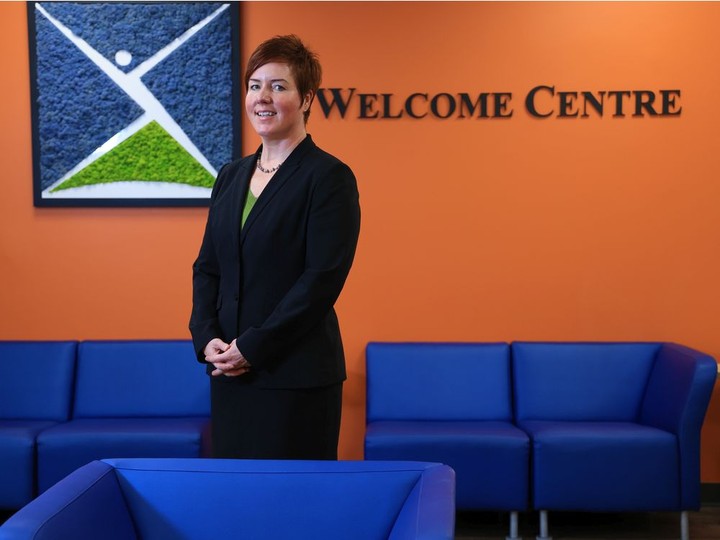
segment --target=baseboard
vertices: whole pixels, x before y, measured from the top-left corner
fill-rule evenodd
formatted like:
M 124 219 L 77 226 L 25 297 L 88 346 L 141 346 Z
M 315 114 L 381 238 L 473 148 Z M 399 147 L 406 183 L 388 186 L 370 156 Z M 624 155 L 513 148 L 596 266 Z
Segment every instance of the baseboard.
M 720 483 L 701 483 L 701 502 L 703 505 L 707 505 L 711 506 L 720 505 Z

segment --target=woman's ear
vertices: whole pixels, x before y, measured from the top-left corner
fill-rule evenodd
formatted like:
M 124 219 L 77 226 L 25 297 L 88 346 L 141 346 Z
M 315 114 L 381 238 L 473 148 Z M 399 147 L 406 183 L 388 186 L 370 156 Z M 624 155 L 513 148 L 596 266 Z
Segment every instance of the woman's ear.
M 313 100 L 314 95 L 313 92 L 308 92 L 305 96 L 302 106 L 303 111 L 306 112 L 310 107 Z

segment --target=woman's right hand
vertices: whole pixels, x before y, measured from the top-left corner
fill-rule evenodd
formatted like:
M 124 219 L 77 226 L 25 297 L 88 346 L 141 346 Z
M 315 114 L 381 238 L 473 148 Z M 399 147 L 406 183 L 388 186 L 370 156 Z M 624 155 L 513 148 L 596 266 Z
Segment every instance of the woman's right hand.
M 219 338 L 214 338 L 208 343 L 203 351 L 205 355 L 205 360 L 211 363 L 208 357 L 220 354 L 226 351 L 229 345 L 223 341 Z
M 213 338 L 204 349 L 205 359 L 208 363 L 212 364 L 215 368 L 210 375 L 216 376 L 223 375 L 232 377 L 244 374 L 250 370 L 250 365 L 237 348 L 235 339 L 232 343 L 228 344 L 218 338 Z

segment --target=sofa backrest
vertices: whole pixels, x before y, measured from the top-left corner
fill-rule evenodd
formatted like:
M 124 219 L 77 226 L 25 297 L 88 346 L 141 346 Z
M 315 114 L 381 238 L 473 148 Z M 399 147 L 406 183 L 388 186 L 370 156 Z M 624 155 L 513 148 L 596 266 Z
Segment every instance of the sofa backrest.
M 70 415 L 77 343 L 73 341 L 1 341 L 0 346 L 0 419 L 38 419 L 58 421 L 66 421 Z
M 110 417 L 184 417 L 209 415 L 209 381 L 204 369 L 197 361 L 191 342 L 187 340 L 157 340 L 153 341 L 87 341 L 79 343 L 75 396 L 73 418 Z
M 139 537 L 147 539 L 160 538 L 213 538 L 320 539 L 369 540 L 394 538 L 393 531 L 401 538 L 451 538 L 454 512 L 454 473 L 448 466 L 438 464 L 403 462 L 302 461 L 177 459 L 171 460 L 116 459 L 103 461 L 115 467 L 119 483 Z M 446 535 L 434 535 L 425 529 L 414 535 L 406 534 L 424 520 L 439 522 L 427 524 L 436 529 L 444 523 Z M 218 500 L 224 509 L 218 512 Z
M 366 353 L 367 381 L 367 421 L 390 420 L 501 420 L 508 421 L 512 419 L 509 345 L 504 343 L 374 343 L 367 344 Z
M 661 345 L 656 343 L 544 343 L 514 342 L 512 348 L 516 420 L 613 421 L 635 421 L 639 418 L 641 404 L 657 352 Z

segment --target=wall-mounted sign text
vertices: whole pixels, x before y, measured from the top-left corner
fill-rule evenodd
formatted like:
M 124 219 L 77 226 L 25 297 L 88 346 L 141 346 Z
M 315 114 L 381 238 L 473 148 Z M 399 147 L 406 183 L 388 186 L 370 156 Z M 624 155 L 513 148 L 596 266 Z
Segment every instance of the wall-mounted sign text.
M 373 93 L 359 92 L 354 88 L 320 88 L 317 97 L 323 115 L 327 118 L 336 115 L 343 119 L 393 120 L 403 118 L 417 120 L 428 118 L 445 119 L 471 119 L 512 118 L 515 112 L 512 92 L 450 93 L 443 92 L 435 94 L 417 92 L 404 96 L 391 93 Z M 676 89 L 666 90 L 626 90 L 574 91 L 560 90 L 554 86 L 537 85 L 524 95 L 524 109 L 530 116 L 541 119 L 552 118 L 584 118 L 667 117 L 680 116 L 682 109 L 680 102 L 681 91 Z

